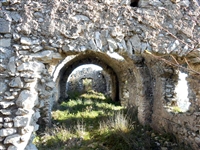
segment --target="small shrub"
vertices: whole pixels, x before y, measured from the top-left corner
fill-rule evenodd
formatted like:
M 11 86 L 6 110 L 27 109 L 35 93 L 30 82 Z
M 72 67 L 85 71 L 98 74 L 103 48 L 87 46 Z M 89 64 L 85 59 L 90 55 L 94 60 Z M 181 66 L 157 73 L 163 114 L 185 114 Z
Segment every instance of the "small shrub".
M 172 112 L 178 113 L 182 112 L 181 108 L 177 106 L 173 106 L 172 108 Z
M 82 118 L 81 122 L 79 119 L 77 122 L 76 127 L 75 125 L 75 130 L 77 134 L 78 137 L 82 137 L 83 138 L 84 137 L 86 128 L 84 123 Z
M 88 78 L 86 78 L 84 79 L 83 80 L 84 89 L 87 93 L 87 91 L 92 90 L 92 84 L 93 80 Z
M 126 115 L 121 111 L 117 112 L 113 115 L 114 116 L 109 117 L 109 119 L 105 121 L 100 122 L 100 130 L 106 130 L 104 129 L 108 130 L 121 131 L 126 133 L 127 132 L 131 130 L 133 126 L 131 125 L 129 117 Z

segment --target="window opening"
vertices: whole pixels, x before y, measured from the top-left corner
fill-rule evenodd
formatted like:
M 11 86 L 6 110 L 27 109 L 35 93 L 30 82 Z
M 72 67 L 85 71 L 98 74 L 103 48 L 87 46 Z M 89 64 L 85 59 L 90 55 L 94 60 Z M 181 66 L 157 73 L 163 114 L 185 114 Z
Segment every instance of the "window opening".
M 130 6 L 133 7 L 138 7 L 139 0 L 131 0 L 131 2 Z

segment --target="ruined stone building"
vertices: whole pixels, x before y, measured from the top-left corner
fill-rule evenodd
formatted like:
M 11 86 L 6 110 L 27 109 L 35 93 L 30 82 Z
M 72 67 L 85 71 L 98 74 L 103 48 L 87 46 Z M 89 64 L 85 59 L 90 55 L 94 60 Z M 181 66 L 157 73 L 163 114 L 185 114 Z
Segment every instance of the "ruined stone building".
M 172 133 L 182 142 L 190 144 L 194 150 L 200 149 L 200 91 L 199 87 L 200 83 L 200 11 L 199 0 L 140 0 L 136 1 L 126 0 L 0 0 L 0 149 L 17 150 L 28 150 L 37 148 L 31 143 L 34 137 L 33 133 L 39 129 L 38 118 L 42 119 L 47 126 L 51 123 L 51 110 L 53 105 L 61 98 L 66 98 L 66 83 L 71 72 L 80 65 L 87 64 L 94 64 L 100 66 L 110 76 L 111 96 L 112 100 L 119 101 L 122 105 L 132 107 L 137 107 L 138 111 L 138 118 L 141 124 L 150 126 L 157 131 Z M 174 107 L 178 107 L 180 111 L 174 111 Z

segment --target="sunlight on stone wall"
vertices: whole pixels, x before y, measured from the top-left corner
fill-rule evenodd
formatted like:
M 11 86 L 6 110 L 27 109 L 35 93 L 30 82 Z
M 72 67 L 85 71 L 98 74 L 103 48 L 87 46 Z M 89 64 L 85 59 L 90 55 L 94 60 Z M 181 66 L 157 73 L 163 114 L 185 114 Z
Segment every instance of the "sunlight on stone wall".
M 108 51 L 107 53 L 110 57 L 118 60 L 123 61 L 124 59 L 122 56 L 115 52 L 112 53 Z

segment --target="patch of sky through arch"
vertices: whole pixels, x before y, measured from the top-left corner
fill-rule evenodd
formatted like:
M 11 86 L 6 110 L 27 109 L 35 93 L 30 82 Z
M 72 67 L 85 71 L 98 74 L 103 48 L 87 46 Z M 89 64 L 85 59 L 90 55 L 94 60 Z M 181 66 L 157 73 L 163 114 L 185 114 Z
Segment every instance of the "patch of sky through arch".
M 91 68 L 96 71 L 100 71 L 103 70 L 102 67 L 98 66 L 99 65 L 89 64 L 84 64 L 86 65 L 82 65 L 76 68 L 75 68 L 71 74 L 76 73 L 76 72 L 81 70 L 85 68 Z
M 98 66 L 99 65 L 89 64 L 84 64 L 86 65 L 82 65 L 74 69 L 70 75 L 67 81 L 68 83 L 72 74 L 75 74 L 85 68 L 85 69 L 88 68 L 92 68 L 93 71 L 102 71 L 103 70 L 102 67 Z
M 83 65 L 82 65 L 74 69 L 71 73 L 67 81 L 68 83 L 70 79 L 70 77 L 74 74 L 75 74 L 84 69 L 88 68 L 92 68 L 93 71 L 102 71 L 103 69 L 103 68 L 97 65 L 91 64 L 85 64 Z

